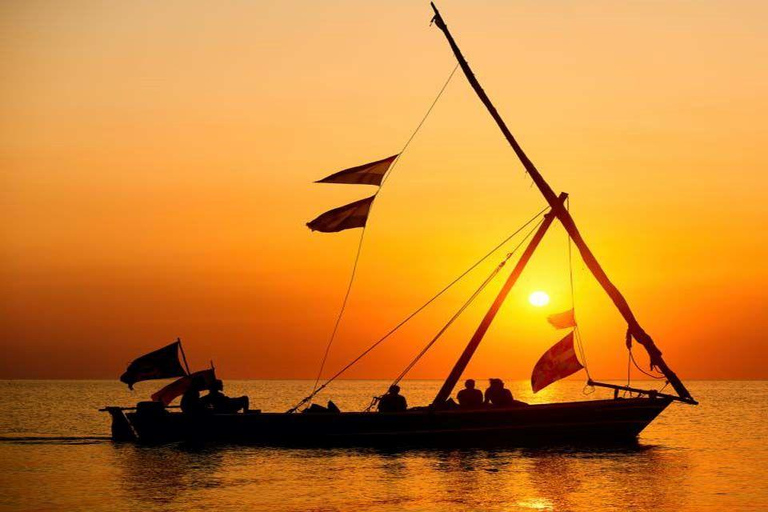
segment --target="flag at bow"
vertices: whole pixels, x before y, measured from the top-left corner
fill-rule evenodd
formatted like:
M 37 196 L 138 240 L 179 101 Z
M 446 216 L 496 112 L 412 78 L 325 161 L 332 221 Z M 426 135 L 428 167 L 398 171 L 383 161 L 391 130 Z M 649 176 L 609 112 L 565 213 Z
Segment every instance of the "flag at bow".
M 169 384 L 150 396 L 153 401 L 161 402 L 167 406 L 176 398 L 184 394 L 194 384 L 199 388 L 197 390 L 210 389 L 216 379 L 215 370 L 211 368 L 186 375 Z
M 571 375 L 583 368 L 576 355 L 573 342 L 575 333 L 571 332 L 565 337 L 543 354 L 534 367 L 531 378 L 531 384 L 533 392 L 535 393 L 555 382 Z
M 187 374 L 179 359 L 179 355 L 180 341 L 177 341 L 162 348 L 142 356 L 134 360 L 120 377 L 120 381 L 126 384 L 132 389 L 134 384 L 141 381 L 177 377 L 187 375 Z
M 381 160 L 343 170 L 317 181 L 316 183 L 358 184 L 373 185 L 380 186 L 384 177 L 394 161 L 399 155 L 397 154 Z
M 329 233 L 360 227 L 364 227 L 366 224 L 371 205 L 376 195 L 369 197 L 326 212 L 306 224 L 311 230 Z
M 563 329 L 576 327 L 577 325 L 575 318 L 574 309 L 570 309 L 570 310 L 548 316 L 547 320 L 551 325 L 557 329 Z

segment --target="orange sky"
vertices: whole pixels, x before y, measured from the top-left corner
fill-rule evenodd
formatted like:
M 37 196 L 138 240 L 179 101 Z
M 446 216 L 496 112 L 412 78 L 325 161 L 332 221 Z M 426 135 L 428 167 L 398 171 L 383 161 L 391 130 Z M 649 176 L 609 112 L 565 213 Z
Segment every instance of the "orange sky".
M 343 294 L 360 230 L 331 234 L 311 233 L 303 224 L 322 211 L 371 194 L 372 187 L 312 185 L 316 178 L 398 152 L 456 63 L 439 30 L 429 26 L 428 2 L 264 2 L 144 1 L 7 1 L 0 4 L 0 220 L 0 378 L 116 378 L 133 357 L 182 337 L 194 367 L 213 359 L 225 378 L 313 378 Z M 446 20 L 491 98 L 554 190 L 571 193 L 573 214 L 589 244 L 681 378 L 768 378 L 768 347 L 764 345 L 768 248 L 766 203 L 768 48 L 764 27 L 768 5 L 757 1 L 646 2 L 440 1 Z M 463 77 L 458 74 L 378 197 L 369 225 L 357 281 L 328 368 L 340 367 L 543 206 L 540 196 Z M 527 378 L 537 357 L 561 336 L 544 323 L 546 315 L 569 307 L 565 233 L 556 224 L 524 274 L 469 368 L 470 375 Z M 592 375 L 599 378 L 622 377 L 626 363 L 622 320 L 579 261 L 575 270 L 577 307 Z M 499 260 L 494 258 L 356 369 L 349 377 L 394 378 Z M 411 376 L 438 379 L 447 373 L 493 295 L 488 292 L 448 333 Z M 534 310 L 525 299 L 536 288 L 552 294 L 550 307 Z

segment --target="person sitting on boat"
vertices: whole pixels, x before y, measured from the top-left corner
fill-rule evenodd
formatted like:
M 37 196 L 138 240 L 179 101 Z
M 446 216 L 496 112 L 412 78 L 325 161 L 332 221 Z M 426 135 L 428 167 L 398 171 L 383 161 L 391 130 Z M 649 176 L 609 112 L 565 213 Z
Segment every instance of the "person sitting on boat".
M 400 387 L 396 385 L 391 385 L 387 393 L 380 398 L 378 404 L 378 412 L 399 412 L 407 410 L 407 402 L 404 396 L 400 395 Z
M 204 407 L 201 401 L 200 394 L 201 386 L 196 380 L 192 380 L 189 388 L 184 393 L 181 399 L 180 404 L 182 412 L 186 414 L 197 414 L 204 411 Z
M 475 382 L 472 378 L 465 381 L 465 388 L 459 391 L 457 395 L 457 398 L 460 408 L 477 408 L 483 406 L 483 394 L 480 390 L 475 388 Z
M 199 400 L 204 409 L 208 409 L 215 413 L 235 413 L 241 410 L 246 413 L 249 408 L 249 398 L 245 396 L 235 398 L 231 398 L 223 394 L 223 380 L 217 379 L 212 385 L 208 394 Z
M 515 401 L 510 390 L 504 387 L 504 384 L 502 380 L 497 378 L 491 378 L 489 381 L 489 386 L 485 393 L 485 404 L 500 407 L 507 407 L 513 405 Z
M 489 387 L 485 393 L 485 404 L 497 407 L 516 407 L 529 406 L 526 402 L 515 400 L 510 390 L 504 387 L 504 382 L 500 379 L 489 379 L 490 383 Z

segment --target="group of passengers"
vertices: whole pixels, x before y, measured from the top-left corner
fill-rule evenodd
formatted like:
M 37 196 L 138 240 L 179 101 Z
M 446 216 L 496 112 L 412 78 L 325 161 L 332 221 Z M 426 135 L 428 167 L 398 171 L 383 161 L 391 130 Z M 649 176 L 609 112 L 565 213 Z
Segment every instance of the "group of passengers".
M 500 379 L 492 377 L 489 381 L 489 385 L 484 394 L 479 390 L 475 388 L 475 382 L 472 378 L 465 381 L 465 388 L 458 392 L 457 397 L 459 408 L 466 409 L 472 409 L 490 406 L 495 407 L 507 407 L 527 405 L 525 402 L 515 400 L 510 390 L 506 388 L 504 382 Z
M 528 405 L 523 402 L 515 400 L 510 390 L 506 388 L 503 381 L 497 378 L 490 378 L 489 386 L 484 393 L 475 387 L 477 383 L 472 379 L 465 380 L 465 388 L 459 391 L 457 395 L 458 407 L 451 398 L 448 402 L 448 407 L 457 407 L 461 409 L 477 409 L 487 407 L 510 407 Z M 378 399 L 378 412 L 398 412 L 407 410 L 407 402 L 405 397 L 400 394 L 400 386 L 392 385 L 387 393 Z
M 208 394 L 200 397 L 200 391 L 205 390 L 206 386 L 194 381 L 183 395 L 181 402 L 182 411 L 189 414 L 208 412 L 219 413 L 235 413 L 241 410 L 246 413 L 249 408 L 249 400 L 247 396 L 232 398 L 223 394 L 223 382 L 217 379 L 208 388 Z M 484 394 L 475 387 L 475 382 L 472 378 L 465 381 L 465 388 L 459 391 L 457 395 L 458 405 L 450 398 L 446 404 L 448 408 L 471 409 L 478 409 L 488 407 L 509 407 L 527 405 L 523 402 L 515 400 L 510 390 L 506 388 L 503 381 L 497 378 L 490 378 L 489 385 Z M 406 411 L 408 407 L 406 398 L 400 394 L 400 387 L 393 384 L 385 394 L 378 399 L 378 412 L 397 412 Z M 325 412 L 340 412 L 336 406 L 329 402 L 329 409 L 321 408 Z

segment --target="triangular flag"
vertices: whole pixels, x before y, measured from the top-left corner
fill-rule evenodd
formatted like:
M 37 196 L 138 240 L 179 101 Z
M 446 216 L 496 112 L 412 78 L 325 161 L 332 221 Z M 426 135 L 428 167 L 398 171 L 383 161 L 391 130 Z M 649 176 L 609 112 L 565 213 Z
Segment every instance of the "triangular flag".
M 572 332 L 565 337 L 543 354 L 534 367 L 531 378 L 531 384 L 533 392 L 535 393 L 551 384 L 572 374 L 583 368 L 576 355 L 573 343 L 574 333 Z
M 394 155 L 384 159 L 343 170 L 317 181 L 316 183 L 358 184 L 374 185 L 380 186 L 386 173 L 398 155 Z
M 575 310 L 571 309 L 570 310 L 548 316 L 547 320 L 551 325 L 557 329 L 562 329 L 576 327 L 576 323 L 574 311 Z
M 352 228 L 365 227 L 370 207 L 376 195 L 331 210 L 322 214 L 307 224 L 310 229 L 314 231 L 327 232 L 337 232 Z

